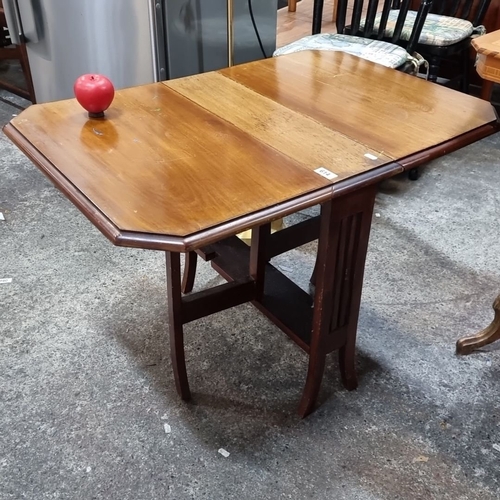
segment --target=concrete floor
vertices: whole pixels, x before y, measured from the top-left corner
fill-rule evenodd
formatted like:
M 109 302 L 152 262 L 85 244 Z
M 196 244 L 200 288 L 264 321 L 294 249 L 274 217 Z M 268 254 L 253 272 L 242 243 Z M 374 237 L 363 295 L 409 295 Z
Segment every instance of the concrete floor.
M 340 386 L 336 356 L 331 356 L 321 394 L 321 407 L 304 421 L 295 416 L 307 368 L 306 356 L 251 306 L 242 306 L 187 325 L 186 332 L 188 371 L 195 400 L 189 405 L 179 400 L 175 391 L 169 358 L 163 254 L 159 252 L 114 248 L 2 134 L 0 138 L 0 209 L 6 220 L 0 223 L 0 278 L 12 278 L 12 283 L 0 284 L 0 499 L 8 499 L 350 499 L 500 499 L 500 344 L 464 358 L 454 355 L 455 339 L 482 329 L 492 320 L 491 302 L 500 291 L 500 135 L 489 138 L 430 164 L 416 183 L 401 177 L 385 184 L 378 197 L 368 257 L 359 329 L 358 367 L 361 387 L 349 393 Z M 314 261 L 314 244 L 275 260 L 279 266 L 305 287 Z M 0 123 L 5 124 L 24 102 L 0 92 Z M 220 281 L 205 263 L 196 277 L 198 289 Z M 217 452 L 221 447 L 231 453 L 227 458 Z

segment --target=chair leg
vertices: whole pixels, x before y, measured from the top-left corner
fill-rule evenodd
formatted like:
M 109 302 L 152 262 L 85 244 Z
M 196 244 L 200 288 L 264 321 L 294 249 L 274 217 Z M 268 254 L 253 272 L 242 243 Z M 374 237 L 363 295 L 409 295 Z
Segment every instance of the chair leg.
M 432 82 L 436 82 L 437 80 L 439 69 L 439 58 L 435 57 L 432 57 L 429 62 L 429 73 L 428 80 Z
M 415 181 L 419 179 L 420 173 L 418 168 L 413 168 L 409 170 L 408 175 L 409 180 Z
M 324 0 L 314 0 L 313 7 L 312 35 L 321 33 L 322 20 L 323 8 Z
M 297 0 L 288 0 L 288 11 L 291 12 L 296 12 L 296 8 Z

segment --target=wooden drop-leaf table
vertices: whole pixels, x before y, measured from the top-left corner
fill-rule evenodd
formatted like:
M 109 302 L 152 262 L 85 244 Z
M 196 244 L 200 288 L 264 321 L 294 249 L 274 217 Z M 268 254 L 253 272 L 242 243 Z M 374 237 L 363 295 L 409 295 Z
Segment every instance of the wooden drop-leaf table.
M 327 354 L 338 349 L 343 382 L 348 389 L 356 388 L 355 345 L 365 260 L 378 182 L 494 133 L 498 129 L 496 114 L 489 103 L 346 54 L 309 51 L 263 60 L 195 76 L 118 91 L 104 120 L 89 119 L 75 99 L 32 106 L 11 121 L 3 131 L 114 245 L 166 251 L 171 356 L 178 394 L 185 400 L 190 398 L 183 344 L 183 324 L 250 300 L 309 355 L 309 366 L 299 412 L 304 417 L 312 411 L 318 394 Z M 269 264 L 271 258 L 319 237 L 318 252 L 314 275 L 315 291 L 313 298 Z M 204 291 L 183 295 L 193 282 L 196 252 L 211 263 L 229 282 Z M 320 203 L 321 215 L 271 235 L 271 221 Z M 253 227 L 250 248 L 234 235 Z M 180 253 L 187 254 L 186 274 L 182 285 Z

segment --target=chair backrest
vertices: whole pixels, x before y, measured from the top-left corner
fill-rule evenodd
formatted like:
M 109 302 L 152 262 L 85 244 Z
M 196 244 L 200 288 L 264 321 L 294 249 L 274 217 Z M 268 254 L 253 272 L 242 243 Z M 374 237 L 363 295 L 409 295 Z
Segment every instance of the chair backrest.
M 350 0 L 338 0 L 337 17 L 336 24 L 338 33 L 344 33 L 356 36 L 381 40 L 383 39 L 387 25 L 390 10 L 394 8 L 394 0 L 368 0 L 366 16 L 362 16 L 366 2 L 365 0 L 354 0 L 352 16 L 350 22 L 346 20 L 348 4 Z M 422 0 L 409 40 L 401 40 L 404 25 L 411 2 L 411 0 L 403 0 L 398 3 L 399 14 L 393 34 L 390 41 L 395 44 L 404 45 L 409 53 L 413 52 L 420 36 L 426 17 L 432 4 L 432 0 Z M 375 20 L 380 13 L 380 19 Z
M 436 14 L 470 20 L 474 26 L 478 26 L 482 24 L 492 0 L 434 0 L 430 12 Z M 396 9 L 401 0 L 395 0 L 394 4 Z M 413 5 L 415 5 L 415 1 L 412 1 Z

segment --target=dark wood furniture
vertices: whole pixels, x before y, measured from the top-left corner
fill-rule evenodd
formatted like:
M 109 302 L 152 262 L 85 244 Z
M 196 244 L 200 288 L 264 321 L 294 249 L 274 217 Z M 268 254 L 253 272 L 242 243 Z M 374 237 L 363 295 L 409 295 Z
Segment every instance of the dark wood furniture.
M 488 33 L 495 31 L 500 29 L 500 0 L 492 0 L 484 19 L 484 25 Z M 487 80 L 482 80 L 481 84 L 481 97 L 487 100 L 490 100 L 494 82 Z M 472 69 L 473 64 L 470 64 L 471 69 L 470 78 L 471 83 L 478 83 L 478 73 Z M 471 50 L 471 60 L 475 61 L 475 52 Z M 476 3 L 479 0 L 475 0 Z
M 381 40 L 384 38 L 389 12 L 393 5 L 395 0 L 381 0 L 379 5 L 379 0 L 355 0 L 353 4 L 348 0 L 337 0 L 334 14 L 337 29 L 337 33 L 346 34 Z M 416 19 L 409 41 L 405 43 L 408 53 L 412 53 L 416 45 L 428 11 L 431 5 L 431 0 L 422 0 L 418 8 L 419 14 Z M 401 33 L 410 5 L 410 0 L 404 0 L 399 7 L 400 11 L 392 39 L 385 40 L 396 44 L 400 42 Z M 313 13 L 312 34 L 317 34 L 321 32 L 322 17 L 324 4 L 324 0 L 314 0 Z M 383 14 L 380 22 L 374 30 L 375 18 L 380 10 Z M 347 14 L 352 8 L 351 19 L 347 19 Z
M 500 294 L 495 300 L 493 304 L 494 313 L 494 319 L 489 326 L 477 334 L 472 336 L 462 338 L 457 341 L 456 348 L 457 354 L 463 354 L 461 355 L 469 354 L 475 350 L 490 344 L 500 339 Z
M 491 97 L 491 85 L 494 83 L 500 83 L 500 30 L 498 30 L 477 38 L 472 41 L 472 45 L 477 53 L 476 70 L 483 80 L 483 84 L 481 94 L 481 98 L 489 101 Z
M 376 18 L 379 12 L 378 5 L 378 0 L 369 0 L 365 5 L 365 0 L 355 0 L 350 21 L 347 21 L 347 13 L 349 0 L 338 0 L 336 24 L 338 33 L 345 33 L 356 36 L 381 40 L 385 39 L 385 34 L 389 13 L 395 0 L 383 0 L 380 21 L 376 24 Z M 410 55 L 413 54 L 433 0 L 422 0 L 408 42 L 404 44 L 407 51 Z M 399 4 L 399 12 L 395 27 L 392 36 L 387 41 L 396 45 L 401 44 L 401 36 L 410 5 L 410 0 L 405 0 Z M 366 14 L 363 14 L 364 8 L 367 8 Z
M 25 43 L 21 43 L 21 45 L 13 45 L 10 41 L 7 29 L 7 23 L 3 7 L 2 0 L 0 0 L 0 61 L 5 60 L 16 60 L 20 63 L 26 83 L 26 88 L 20 87 L 13 82 L 0 78 L 0 87 L 35 103 L 35 96 L 32 78 L 29 66 L 27 51 Z
M 482 22 L 486 29 L 487 33 L 500 29 L 500 0 L 491 0 L 484 16 Z M 470 84 L 477 85 L 482 85 L 482 95 L 491 96 L 493 82 L 487 81 L 481 81 L 474 68 L 476 54 L 474 50 L 469 50 L 468 77 Z M 448 64 L 444 62 L 441 67 L 441 71 L 443 76 L 448 79 L 452 79 L 456 72 L 452 64 Z M 484 0 L 473 0 L 470 11 L 467 17 L 469 21 L 473 22 L 475 16 Z M 417 10 L 421 0 L 412 0 L 411 4 L 413 10 Z
M 118 91 L 105 120 L 90 119 L 74 99 L 29 107 L 3 129 L 6 134 L 115 245 L 158 250 L 166 252 L 171 356 L 178 394 L 187 401 L 190 397 L 183 343 L 183 324 L 250 300 L 309 355 L 309 367 L 299 412 L 302 417 L 312 412 L 320 387 L 327 353 L 338 350 L 342 378 L 347 389 L 356 388 L 355 345 L 365 261 L 377 184 L 382 180 L 498 131 L 497 117 L 489 103 L 343 53 L 306 51 L 175 80 Z M 271 265 L 270 258 L 319 237 L 314 299 Z M 211 289 L 183 296 L 181 292 L 180 253 L 199 252 L 229 282 Z M 321 203 L 321 216 L 270 235 L 270 221 Z M 234 236 L 246 228 L 253 228 L 250 248 Z
M 470 50 L 472 38 L 469 36 L 453 44 L 444 46 L 428 44 L 417 44 L 416 50 L 429 62 L 429 69 L 428 80 L 436 82 L 441 74 L 441 68 L 444 63 L 455 64 L 460 68 L 455 73 L 451 75 L 451 79 L 459 80 L 460 84 L 460 89 L 464 92 L 468 92 L 469 88 L 469 75 L 471 63 L 470 54 Z M 430 12 L 435 14 L 462 19 L 469 20 L 474 27 L 480 26 L 483 22 L 490 5 L 491 0 L 441 0 L 443 1 L 433 1 Z
M 482 37 L 475 39 L 472 43 L 479 55 L 479 59 L 476 67 L 481 77 L 487 82 L 492 83 L 500 83 L 500 53 L 498 49 L 500 46 L 500 31 L 497 30 Z M 493 304 L 494 314 L 494 319 L 489 326 L 475 335 L 462 338 L 457 341 L 456 348 L 456 352 L 463 355 L 472 353 L 475 350 L 490 344 L 500 339 L 500 295 L 498 295 Z M 488 86 L 483 85 L 481 97 L 489 102 L 491 90 Z

